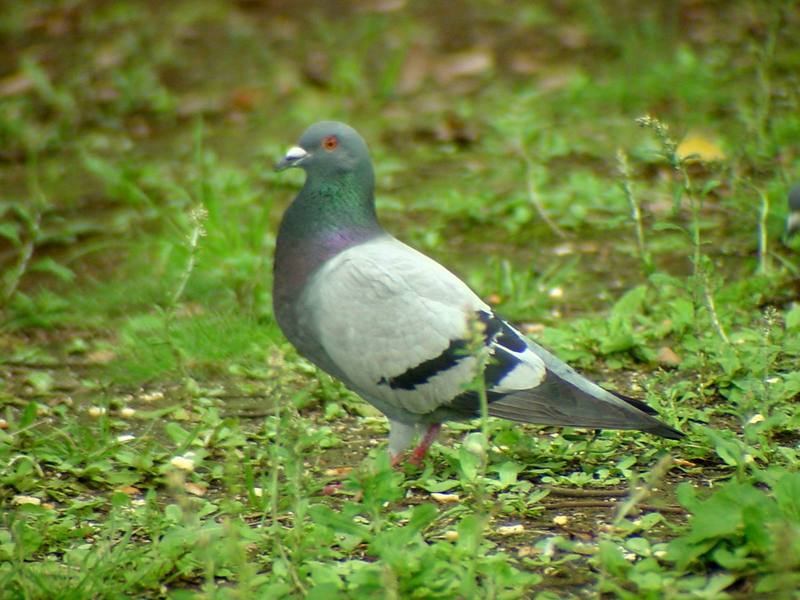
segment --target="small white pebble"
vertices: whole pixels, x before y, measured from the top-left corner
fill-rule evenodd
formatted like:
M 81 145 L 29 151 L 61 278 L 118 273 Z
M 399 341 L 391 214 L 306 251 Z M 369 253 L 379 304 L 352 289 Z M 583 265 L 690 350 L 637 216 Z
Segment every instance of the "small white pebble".
M 340 467 L 334 467 L 326 469 L 323 473 L 326 477 L 344 477 L 348 475 L 352 471 L 352 467 L 348 466 L 344 466 Z
M 542 552 L 538 548 L 531 546 L 521 546 L 517 551 L 517 557 L 522 558 L 534 556 Z
M 552 520 L 553 524 L 559 526 L 565 526 L 567 525 L 569 521 L 569 517 L 564 515 L 557 515 L 559 516 L 555 516 Z
M 105 407 L 91 406 L 88 410 L 88 415 L 94 418 L 97 418 L 107 413 L 107 409 Z
M 32 496 L 26 495 L 15 495 L 13 498 L 13 503 L 16 505 L 31 505 L 38 506 L 42 503 L 41 499 Z
M 184 486 L 184 488 L 187 492 L 196 496 L 201 496 L 205 495 L 207 491 L 207 487 L 203 485 L 198 484 L 191 482 L 187 482 Z
M 453 494 L 439 493 L 433 492 L 430 497 L 437 502 L 444 504 L 457 503 L 461 500 L 458 494 Z
M 135 439 L 135 436 L 131 434 L 124 434 L 117 436 L 117 438 L 116 439 L 118 443 L 123 443 L 131 441 Z
M 516 535 L 524 533 L 524 526 L 521 524 L 514 524 L 516 525 L 501 526 L 496 529 L 496 534 L 503 536 L 509 536 Z
M 141 401 L 148 402 L 153 402 L 161 400 L 164 398 L 164 393 L 161 391 L 155 391 L 147 393 L 141 394 L 139 397 Z
M 760 413 L 758 413 L 754 415 L 748 420 L 748 424 L 749 424 L 753 425 L 764 421 L 765 419 L 764 415 Z
M 193 471 L 195 464 L 192 458 L 184 456 L 177 456 L 170 459 L 170 464 L 174 467 L 181 470 L 189 472 Z
M 631 562 L 635 561 L 637 557 L 638 556 L 634 553 L 630 552 L 625 552 L 623 555 L 625 559 Z
M 127 407 L 123 407 L 120 411 L 120 415 L 124 418 L 130 418 L 134 416 L 136 412 L 136 410 L 130 407 L 125 406 Z

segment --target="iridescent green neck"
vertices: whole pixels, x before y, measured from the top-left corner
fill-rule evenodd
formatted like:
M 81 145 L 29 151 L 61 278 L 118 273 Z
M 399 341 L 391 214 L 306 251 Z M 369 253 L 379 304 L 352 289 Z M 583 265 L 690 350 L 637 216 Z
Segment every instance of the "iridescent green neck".
M 301 243 L 313 240 L 330 240 L 331 236 L 340 239 L 336 246 L 358 243 L 382 231 L 377 220 L 374 201 L 374 181 L 371 168 L 368 164 L 366 169 L 340 172 L 333 175 L 326 173 L 316 173 L 308 175 L 304 186 L 285 214 L 281 228 L 280 234 Z

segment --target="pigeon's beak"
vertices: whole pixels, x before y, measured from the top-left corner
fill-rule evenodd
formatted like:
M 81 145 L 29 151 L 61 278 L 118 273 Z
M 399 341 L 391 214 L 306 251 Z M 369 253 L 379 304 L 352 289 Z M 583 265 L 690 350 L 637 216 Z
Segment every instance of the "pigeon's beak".
M 283 159 L 276 163 L 274 167 L 276 171 L 281 171 L 288 168 L 300 166 L 305 158 L 308 156 L 308 152 L 299 146 L 292 146 L 287 152 Z

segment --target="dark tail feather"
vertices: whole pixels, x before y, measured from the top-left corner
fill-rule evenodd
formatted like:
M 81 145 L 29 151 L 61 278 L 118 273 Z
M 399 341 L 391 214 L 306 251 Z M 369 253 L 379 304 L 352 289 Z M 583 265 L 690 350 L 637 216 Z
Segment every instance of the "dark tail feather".
M 652 407 L 643 401 L 627 396 L 615 391 L 607 390 L 608 391 L 637 409 L 649 415 L 657 416 L 659 413 Z M 677 430 L 659 421 L 658 426 L 652 429 L 642 429 L 645 431 L 670 439 L 682 439 L 685 435 Z
M 603 388 L 605 390 L 645 413 L 652 415 L 657 415 L 658 413 L 656 410 L 646 403 L 642 401 L 622 394 L 616 391 L 610 390 Z
M 643 431 L 669 439 L 676 440 L 684 439 L 685 434 L 659 421 L 658 420 L 658 425 L 653 427 L 652 429 L 641 429 Z
M 508 394 L 489 393 L 489 415 L 524 422 L 542 424 L 607 429 L 640 430 L 670 439 L 681 439 L 683 434 L 654 417 L 657 413 L 653 408 L 638 400 L 616 394 L 625 404 L 619 405 L 591 395 L 549 371 L 547 378 L 538 387 Z M 477 399 L 468 394 L 463 394 L 454 401 L 450 408 L 475 414 L 477 410 Z

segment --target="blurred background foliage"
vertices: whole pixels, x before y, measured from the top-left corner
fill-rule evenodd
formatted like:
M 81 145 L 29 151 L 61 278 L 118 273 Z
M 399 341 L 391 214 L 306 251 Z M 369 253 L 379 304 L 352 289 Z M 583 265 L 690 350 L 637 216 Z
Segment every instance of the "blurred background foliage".
M 787 191 L 800 177 L 800 11 L 795 0 L 417 1 L 1 0 L 0 5 L 0 505 L 0 587 L 17 597 L 439 597 L 536 597 L 544 600 L 587 594 L 628 598 L 794 596 L 798 581 L 798 462 L 800 327 L 798 240 L 784 239 Z M 436 447 L 423 472 L 392 472 L 378 446 L 386 427 L 366 405 L 296 356 L 277 331 L 271 315 L 271 255 L 279 216 L 302 182 L 302 172 L 274 174 L 272 165 L 311 122 L 340 119 L 356 127 L 370 144 L 376 169 L 378 210 L 389 231 L 452 267 L 505 316 L 603 384 L 644 398 L 690 436 L 665 467 L 665 445 L 644 436 L 606 432 L 594 439 L 580 432 L 496 423 L 490 452 L 480 458 L 455 439 Z M 627 493 L 618 505 L 570 508 L 552 500 L 552 486 Z M 324 483 L 347 476 L 345 498 L 322 497 Z M 645 511 L 646 487 L 664 492 Z M 470 425 L 453 424 L 453 438 L 462 437 Z

